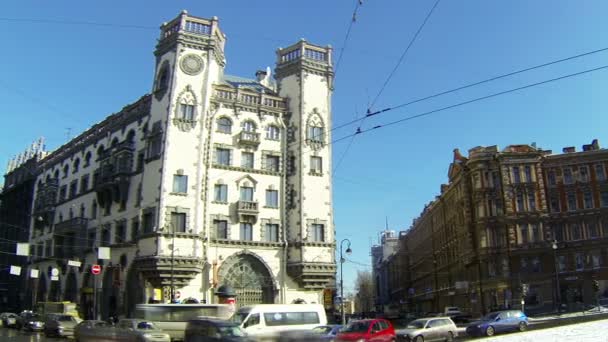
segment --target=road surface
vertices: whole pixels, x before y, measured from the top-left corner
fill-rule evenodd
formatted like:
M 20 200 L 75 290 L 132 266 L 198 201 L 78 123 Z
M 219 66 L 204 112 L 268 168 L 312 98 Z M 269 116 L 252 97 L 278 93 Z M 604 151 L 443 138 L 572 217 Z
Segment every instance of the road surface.
M 495 342 L 544 342 L 565 341 L 604 342 L 608 341 L 608 319 L 569 325 L 567 325 L 551 328 L 527 331 L 522 333 L 512 333 L 477 339 L 474 341 Z

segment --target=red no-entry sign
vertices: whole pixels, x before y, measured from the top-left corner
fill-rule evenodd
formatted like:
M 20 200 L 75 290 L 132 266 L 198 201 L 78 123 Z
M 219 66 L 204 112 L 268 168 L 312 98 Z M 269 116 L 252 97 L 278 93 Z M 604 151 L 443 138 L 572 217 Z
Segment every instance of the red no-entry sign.
M 97 275 L 101 273 L 101 266 L 97 264 L 95 264 L 91 266 L 91 272 L 93 275 Z

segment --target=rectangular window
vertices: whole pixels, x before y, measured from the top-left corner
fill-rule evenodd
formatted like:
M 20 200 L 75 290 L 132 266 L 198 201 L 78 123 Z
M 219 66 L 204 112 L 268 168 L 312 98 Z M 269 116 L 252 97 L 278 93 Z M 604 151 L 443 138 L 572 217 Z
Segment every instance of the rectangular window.
M 528 196 L 528 201 L 529 211 L 534 211 L 536 210 L 536 206 L 535 195 L 534 193 L 529 193 Z
M 596 164 L 595 166 L 596 180 L 599 181 L 605 181 L 606 179 L 605 169 L 603 164 Z
M 572 169 L 570 168 L 564 168 L 563 170 L 564 184 L 572 184 L 573 182 L 573 178 Z
M 601 256 L 599 252 L 592 252 L 591 256 L 592 266 L 594 268 L 599 268 L 601 265 Z
M 253 241 L 252 223 L 241 223 L 240 226 L 240 239 L 244 241 Z
M 322 174 L 323 170 L 322 165 L 322 158 L 317 156 L 311 156 L 310 162 L 311 164 L 310 169 L 312 174 Z
M 126 228 L 124 223 L 123 223 L 116 225 L 116 235 L 115 233 L 116 239 L 115 243 L 122 243 L 126 241 Z
M 133 219 L 131 226 L 131 240 L 134 241 L 136 240 L 139 235 L 139 221 L 136 217 L 136 219 Z
M 216 184 L 214 187 L 214 201 L 218 202 L 227 203 L 227 185 L 225 184 Z
M 180 118 L 186 120 L 190 121 L 194 120 L 194 105 L 186 104 L 181 103 L 183 104 L 180 104 Z
M 312 240 L 317 242 L 321 242 L 325 241 L 324 226 L 323 224 L 313 224 L 311 225 L 312 235 Z
M 521 178 L 520 171 L 519 167 L 516 166 L 512 168 L 513 176 L 513 183 L 519 183 L 521 182 Z
M 324 138 L 324 135 L 323 128 L 321 127 L 308 126 L 308 139 L 313 142 L 323 142 Z
M 241 167 L 251 169 L 255 168 L 254 167 L 254 153 L 250 152 L 242 152 L 241 159 Z
M 280 160 L 279 156 L 270 155 L 266 155 L 265 159 L 266 161 L 266 165 L 265 170 L 269 171 L 278 172 L 279 172 L 279 166 Z
M 143 170 L 144 164 L 145 155 L 143 152 L 139 152 L 137 156 L 136 170 L 137 172 L 141 172 Z
M 144 233 L 148 233 L 153 232 L 154 228 L 154 211 L 148 211 L 143 214 L 142 219 L 142 228 Z
M 267 207 L 278 208 L 278 191 L 276 190 L 266 190 L 266 205 Z
M 67 191 L 67 187 L 66 185 L 62 185 L 60 188 L 59 193 L 59 197 L 58 201 L 64 201 L 66 199 Z
M 148 159 L 152 159 L 160 156 L 161 152 L 162 144 L 162 137 L 160 134 L 149 138 L 148 142 L 147 151 L 147 157 Z
M 523 194 L 519 193 L 516 196 L 516 208 L 517 212 L 522 212 L 525 210 L 524 207 L 524 201 Z
M 265 227 L 265 241 L 272 242 L 278 242 L 279 240 L 279 225 L 277 224 L 266 224 Z
M 547 176 L 548 185 L 551 186 L 555 186 L 557 182 L 556 181 L 556 175 L 554 170 L 549 170 Z
M 576 270 L 579 271 L 584 269 L 584 255 L 581 253 L 576 253 L 575 256 L 575 262 Z
M 89 186 L 89 174 L 82 176 L 81 180 L 80 191 L 82 193 L 86 192 L 88 190 Z
M 532 170 L 531 166 L 528 165 L 524 167 L 525 181 L 527 182 L 531 182 L 533 181 L 532 174 Z
M 188 176 L 184 175 L 174 175 L 173 182 L 173 192 L 176 193 L 187 193 L 188 180 Z
M 231 164 L 230 155 L 230 149 L 220 148 L 216 148 L 216 164 L 221 165 L 229 166 Z
M 567 194 L 568 208 L 569 211 L 573 211 L 577 210 L 577 206 L 576 195 L 574 192 L 571 192 Z
M 537 224 L 531 224 L 532 238 L 532 242 L 538 242 L 542 241 L 541 236 L 540 226 Z
M 588 237 L 592 239 L 595 238 L 599 237 L 597 225 L 595 222 L 588 222 L 587 225 L 587 233 Z
M 555 212 L 560 212 L 560 207 L 559 198 L 556 196 L 552 196 L 550 199 L 550 208 L 551 212 L 557 213 Z
M 553 228 L 554 230 L 554 239 L 558 241 L 564 241 L 564 234 L 563 225 L 561 224 L 555 224 Z
M 110 228 L 107 228 L 102 230 L 102 234 L 101 241 L 102 246 L 106 246 L 104 247 L 110 246 L 111 242 L 111 235 Z
M 559 272 L 563 272 L 566 271 L 567 267 L 566 262 L 566 256 L 562 255 L 558 256 L 558 268 Z
M 500 180 L 499 173 L 497 171 L 493 171 L 492 174 L 492 184 L 494 188 L 498 188 L 500 185 Z
M 572 224 L 571 227 L 571 240 L 581 240 L 582 238 L 581 228 L 579 224 Z
M 583 195 L 584 201 L 584 207 L 585 209 L 589 209 L 593 208 L 593 200 L 591 191 L 585 191 Z
M 601 191 L 600 196 L 601 203 L 601 207 L 608 207 L 608 191 Z
M 88 247 L 91 248 L 95 247 L 96 241 L 96 235 L 97 237 L 96 231 L 93 230 L 88 233 Z
M 171 213 L 171 231 L 173 232 L 177 232 L 182 233 L 186 232 L 186 213 Z
M 589 172 L 587 166 L 580 166 L 579 169 L 579 181 L 582 182 L 588 182 L 589 180 Z
M 535 256 L 532 260 L 532 269 L 534 273 L 538 273 L 541 272 L 541 265 L 540 258 L 537 256 Z
M 527 244 L 529 241 L 529 234 L 527 224 L 526 226 L 525 224 L 521 226 L 521 243 L 523 244 Z
M 77 180 L 73 180 L 70 184 L 69 192 L 70 194 L 70 198 L 73 198 L 77 196 L 78 192 L 78 182 Z
M 214 220 L 214 224 L 216 232 L 216 238 L 219 239 L 228 239 L 228 222 L 225 220 Z
M 241 187 L 240 190 L 240 200 L 243 201 L 253 202 L 253 188 L 251 187 Z

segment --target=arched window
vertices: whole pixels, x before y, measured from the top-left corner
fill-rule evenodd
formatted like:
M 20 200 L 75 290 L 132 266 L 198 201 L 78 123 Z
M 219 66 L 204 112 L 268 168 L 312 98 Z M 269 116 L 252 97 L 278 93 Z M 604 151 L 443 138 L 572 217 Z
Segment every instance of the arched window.
M 80 161 L 80 159 L 78 158 L 76 158 L 73 163 L 73 168 L 72 172 L 75 173 L 79 171 Z
M 250 120 L 246 120 L 248 121 L 244 121 L 242 125 L 244 131 L 247 132 L 254 133 L 256 130 L 256 126 L 254 122 Z
M 63 170 L 63 178 L 66 178 L 68 176 L 69 172 L 69 165 L 65 164 L 67 165 L 64 165 Z
M 55 170 L 53 178 L 56 180 L 60 179 L 59 178 L 59 170 Z
M 308 135 L 307 137 L 309 141 L 313 142 L 322 143 L 324 140 L 324 131 L 323 127 L 318 126 L 314 125 L 312 125 L 308 127 Z
M 185 120 L 190 121 L 194 120 L 195 114 L 195 106 L 191 104 L 187 103 L 180 103 L 179 114 L 179 118 Z
M 97 157 L 98 159 L 101 158 L 104 153 L 105 153 L 105 149 L 103 145 L 100 145 L 97 149 Z
M 112 140 L 111 145 L 111 147 L 116 147 L 119 143 L 118 137 L 117 139 L 116 137 Z
M 84 204 L 81 204 L 80 209 L 80 217 L 83 218 L 84 218 L 86 214 L 85 213 L 85 209 L 86 211 Z
M 217 120 L 217 131 L 223 133 L 231 133 L 231 131 L 232 123 L 230 119 L 225 117 L 222 117 Z
M 161 67 L 158 75 L 155 90 L 158 91 L 163 90 L 167 88 L 169 83 L 169 65 L 167 61 L 165 61 Z
M 84 162 L 84 167 L 86 167 L 90 165 L 91 158 L 92 156 L 90 151 L 87 151 L 86 155 L 85 153 Z
M 127 134 L 126 141 L 130 142 L 134 142 L 135 136 L 135 131 L 131 129 Z
M 272 140 L 279 140 L 280 138 L 280 130 L 277 126 L 273 125 L 269 125 L 267 128 L 266 134 L 266 138 Z

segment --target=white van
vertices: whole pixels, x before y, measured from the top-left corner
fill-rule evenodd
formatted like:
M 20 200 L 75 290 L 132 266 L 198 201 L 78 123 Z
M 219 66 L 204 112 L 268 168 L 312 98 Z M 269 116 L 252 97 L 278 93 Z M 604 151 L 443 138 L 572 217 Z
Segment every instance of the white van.
M 324 307 L 320 304 L 263 304 L 259 305 L 241 307 L 233 316 L 232 320 L 236 323 L 250 336 L 264 339 L 276 337 L 281 332 L 299 330 L 311 330 L 318 326 L 327 324 L 327 319 Z

